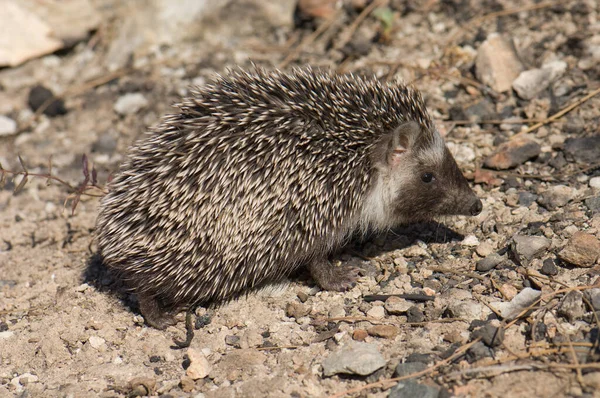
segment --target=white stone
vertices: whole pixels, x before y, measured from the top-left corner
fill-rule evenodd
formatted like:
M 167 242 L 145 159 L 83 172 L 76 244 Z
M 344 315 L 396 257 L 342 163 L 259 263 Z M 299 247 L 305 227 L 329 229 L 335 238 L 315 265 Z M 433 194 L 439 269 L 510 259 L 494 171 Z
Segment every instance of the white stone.
M 493 302 L 488 304 L 500 313 L 503 318 L 507 320 L 511 320 L 518 316 L 518 315 L 537 301 L 541 295 L 541 291 L 526 287 L 509 302 Z
M 90 336 L 88 340 L 91 346 L 95 349 L 99 349 L 103 346 L 105 345 L 105 341 L 103 338 L 96 336 Z
M 600 190 L 600 176 L 596 177 L 594 177 L 589 180 L 589 185 L 591 188 Z
M 481 243 L 475 235 L 469 235 L 465 237 L 461 243 L 463 246 L 467 246 L 474 247 L 479 245 Z
M 16 133 L 17 131 L 17 122 L 12 119 L 2 115 L 0 115 L 0 136 L 11 135 Z
M 367 312 L 367 316 L 374 318 L 379 319 L 383 318 L 385 315 L 385 310 L 383 306 L 374 306 Z
M 190 360 L 190 365 L 186 371 L 186 375 L 194 380 L 202 379 L 208 375 L 211 369 L 210 364 L 202 352 L 193 348 L 189 348 L 187 352 L 188 359 Z
M 34 383 L 39 381 L 39 377 L 30 373 L 27 372 L 22 374 L 18 377 L 19 381 L 19 383 L 23 385 L 27 385 L 29 383 Z
M 114 111 L 122 115 L 134 114 L 148 105 L 148 101 L 143 94 L 139 93 L 128 93 L 118 98 L 114 106 Z
M 531 99 L 544 90 L 555 80 L 561 76 L 566 71 L 567 65 L 565 61 L 552 61 L 542 66 L 542 68 L 528 70 L 521 73 L 513 82 L 512 87 L 522 99 Z

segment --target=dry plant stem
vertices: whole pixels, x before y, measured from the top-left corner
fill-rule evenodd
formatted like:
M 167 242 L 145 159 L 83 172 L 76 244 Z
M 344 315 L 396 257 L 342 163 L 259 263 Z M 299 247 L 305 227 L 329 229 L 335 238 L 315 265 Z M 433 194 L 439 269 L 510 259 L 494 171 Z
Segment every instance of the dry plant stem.
M 476 17 L 470 20 L 466 25 L 469 26 L 480 24 L 486 20 L 514 14 L 521 12 L 526 11 L 536 10 L 553 6 L 561 3 L 557 1 L 548 1 L 541 3 L 507 9 L 502 11 L 494 12 L 484 15 L 480 17 Z
M 22 158 L 18 154 L 18 158 L 23 171 L 18 172 L 6 169 L 4 169 L 0 163 L 0 187 L 4 186 L 7 174 L 13 175 L 13 182 L 20 175 L 24 176 L 14 190 L 15 195 L 21 190 L 27 182 L 29 176 L 43 178 L 47 180 L 47 186 L 53 180 L 67 187 L 71 192 L 65 199 L 63 206 L 65 209 L 69 200 L 72 200 L 71 210 L 73 215 L 82 195 L 93 197 L 102 197 L 107 193 L 104 188 L 97 184 L 97 174 L 95 168 L 89 171 L 88 159 L 86 155 L 82 155 L 82 171 L 85 179 L 76 187 L 61 179 L 52 175 L 52 162 L 50 157 L 48 163 L 48 173 L 44 174 L 34 173 L 29 173 Z M 96 194 L 88 192 L 95 189 L 102 193 Z
M 351 39 L 355 32 L 363 21 L 378 7 L 382 7 L 388 4 L 388 0 L 376 0 L 363 9 L 362 12 L 358 15 L 345 33 L 343 37 L 336 45 L 337 49 L 343 48 Z
M 552 122 L 568 113 L 590 99 L 594 97 L 600 93 L 600 87 L 582 98 L 546 119 L 516 134 L 509 139 L 512 139 L 530 133 L 547 124 Z
M 361 386 L 335 394 L 330 396 L 329 398 L 340 398 L 346 395 L 362 391 L 368 389 L 382 386 L 389 383 L 418 377 L 432 373 L 439 368 L 450 363 L 464 354 L 470 348 L 481 340 L 481 338 L 477 338 L 471 342 L 462 346 L 456 350 L 454 354 L 447 358 L 422 371 L 416 372 L 405 376 L 387 379 Z
M 13 175 L 15 178 L 20 175 L 42 178 L 49 180 L 55 181 L 66 187 L 72 191 L 77 191 L 78 188 L 73 186 L 67 182 L 55 176 L 48 174 L 31 173 L 27 172 L 19 171 L 20 172 L 4 169 L 0 164 L 0 173 L 5 173 Z M 85 188 L 86 192 L 88 190 L 95 189 L 100 191 L 103 193 L 96 194 L 85 192 L 85 196 L 98 197 L 103 197 L 106 193 L 103 187 L 96 185 L 90 185 Z M 19 190 L 17 186 L 14 191 L 18 192 Z
M 462 321 L 466 322 L 466 320 L 462 318 L 448 318 L 433 320 L 422 322 L 404 322 L 400 324 L 396 322 L 388 321 L 367 317 L 338 317 L 336 318 L 328 318 L 324 321 L 331 322 L 346 322 L 350 323 L 361 322 L 368 322 L 372 324 L 387 324 L 399 326 L 422 326 L 433 323 L 449 323 L 457 321 Z
M 542 302 L 555 297 L 556 296 L 563 293 L 567 293 L 574 290 L 581 291 L 599 287 L 596 285 L 586 285 L 584 286 L 571 287 L 558 290 L 544 295 L 534 302 L 529 306 L 521 311 L 513 320 L 506 325 L 506 329 L 510 327 L 517 323 L 523 316 L 533 309 Z
M 571 354 L 572 359 L 574 364 L 578 366 L 576 369 L 577 379 L 580 384 L 580 385 L 584 385 L 582 376 L 581 369 L 579 366 L 579 362 L 577 358 L 577 355 L 573 347 L 571 340 L 569 336 L 567 336 L 567 341 L 569 344 L 569 351 Z
M 498 97 L 500 95 L 491 88 L 473 79 L 462 76 L 456 76 L 448 72 L 442 67 L 432 67 L 424 68 L 417 65 L 410 64 L 403 61 L 396 61 L 379 60 L 368 62 L 369 65 L 380 65 L 391 66 L 384 80 L 390 80 L 400 67 L 422 72 L 425 75 L 431 75 L 437 78 L 441 78 L 457 82 L 465 86 L 472 86 L 476 88 L 480 91 L 485 92 L 494 97 Z M 413 84 L 424 76 L 421 76 L 409 82 L 409 84 Z M 467 124 L 473 124 L 476 122 L 464 121 Z M 484 121 L 476 123 L 482 124 Z
M 570 177 L 574 175 L 580 174 L 584 174 L 592 170 L 600 168 L 600 161 L 585 168 L 569 172 L 550 175 L 529 174 L 525 174 L 517 173 L 501 170 L 491 170 L 487 169 L 485 170 L 497 174 L 501 174 L 507 176 L 526 179 L 536 179 L 544 181 L 558 180 Z
M 502 11 L 494 12 L 470 19 L 470 20 L 460 26 L 458 31 L 450 36 L 448 42 L 448 46 L 456 42 L 461 36 L 465 32 L 469 29 L 475 28 L 479 26 L 484 22 L 488 20 L 510 15 L 525 11 L 539 10 L 540 9 L 550 7 L 561 3 L 558 1 L 548 1 L 541 3 L 507 9 Z
M 528 370 L 542 370 L 561 369 L 570 370 L 575 369 L 579 370 L 584 369 L 596 369 L 600 368 L 600 364 L 596 363 L 591 363 L 589 364 L 578 365 L 558 364 L 538 364 L 516 365 L 511 365 L 487 366 L 467 369 L 451 373 L 445 376 L 446 377 L 455 379 L 462 376 L 488 372 L 500 372 L 493 375 L 486 375 L 483 377 L 498 376 L 501 374 L 515 371 Z
M 338 20 L 343 13 L 339 10 L 327 20 L 320 25 L 314 32 L 301 41 L 299 45 L 295 47 L 293 51 L 289 53 L 285 59 L 279 63 L 278 67 L 282 69 L 287 66 L 297 58 L 304 48 L 315 41 L 319 37 L 329 29 L 333 26 L 334 22 Z

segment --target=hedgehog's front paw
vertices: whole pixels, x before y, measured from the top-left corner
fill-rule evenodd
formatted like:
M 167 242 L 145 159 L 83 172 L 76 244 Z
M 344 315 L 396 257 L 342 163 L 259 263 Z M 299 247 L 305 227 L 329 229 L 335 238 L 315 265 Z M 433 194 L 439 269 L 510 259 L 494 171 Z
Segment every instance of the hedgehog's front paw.
M 348 265 L 335 266 L 330 262 L 326 260 L 313 262 L 309 267 L 312 277 L 315 281 L 322 289 L 336 291 L 345 291 L 351 289 L 355 286 L 357 281 L 363 270 L 359 267 Z

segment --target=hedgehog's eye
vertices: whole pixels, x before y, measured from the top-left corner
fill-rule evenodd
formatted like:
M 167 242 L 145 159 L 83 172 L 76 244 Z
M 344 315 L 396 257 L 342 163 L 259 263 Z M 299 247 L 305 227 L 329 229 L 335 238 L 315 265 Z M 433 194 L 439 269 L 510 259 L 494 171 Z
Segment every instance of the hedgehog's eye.
M 421 177 L 422 181 L 426 183 L 429 183 L 433 181 L 434 179 L 434 177 L 432 173 L 426 172 Z

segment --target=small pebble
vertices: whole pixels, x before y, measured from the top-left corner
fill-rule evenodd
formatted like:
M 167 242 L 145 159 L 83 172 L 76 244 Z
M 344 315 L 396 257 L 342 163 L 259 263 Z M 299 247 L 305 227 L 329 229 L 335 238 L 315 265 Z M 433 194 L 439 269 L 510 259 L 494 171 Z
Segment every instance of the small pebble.
M 179 383 L 182 390 L 184 392 L 188 393 L 193 391 L 195 387 L 195 383 L 194 381 L 191 377 L 187 376 L 182 376 Z
M 121 115 L 125 115 L 134 114 L 148 105 L 148 101 L 143 94 L 139 93 L 128 93 L 118 98 L 114 106 L 114 111 Z
M 591 188 L 600 190 L 600 176 L 596 176 L 598 177 L 594 177 L 589 180 L 589 185 Z
M 465 237 L 461 243 L 464 246 L 474 247 L 479 245 L 480 243 L 477 237 L 473 235 L 467 235 L 469 236 Z
M 76 292 L 85 292 L 89 287 L 90 286 L 86 283 L 85 283 L 78 285 L 75 289 Z
M 339 305 L 341 306 L 336 306 L 332 307 L 329 311 L 329 317 L 332 318 L 342 318 L 346 316 L 346 312 L 343 306 Z
M 362 342 L 363 341 L 368 337 L 368 334 L 366 330 L 362 329 L 355 329 L 352 335 L 353 340 L 360 341 Z
M 451 303 L 448 307 L 448 311 L 451 316 L 455 318 L 460 318 L 468 320 L 478 319 L 482 319 L 484 314 L 483 309 L 483 305 L 477 302 L 473 301 L 465 301 L 461 302 L 455 302 Z
M 96 336 L 90 336 L 88 340 L 90 344 L 93 348 L 98 350 L 98 349 L 102 348 L 105 344 L 105 340 L 103 338 Z
M 208 361 L 202 352 L 192 348 L 188 348 L 187 354 L 190 364 L 186 371 L 186 375 L 192 379 L 192 380 L 196 380 L 204 378 L 210 373 L 211 367 Z
M 594 196 L 596 197 L 586 198 L 584 201 L 585 204 L 592 213 L 600 213 L 600 196 Z
M 594 288 L 586 291 L 585 294 L 587 295 L 588 299 L 592 306 L 594 311 L 600 311 L 600 288 Z
M 503 170 L 515 167 L 526 162 L 526 161 L 539 155 L 541 151 L 541 146 L 534 141 L 524 138 L 517 138 L 500 145 L 494 153 L 485 159 L 484 163 L 486 167 L 498 170 Z
M 600 256 L 600 241 L 594 236 L 590 234 L 582 232 L 576 232 L 570 239 L 566 246 L 559 252 L 559 257 L 566 262 L 579 267 L 588 268 L 594 266 L 594 265 Z
M 389 339 L 393 339 L 397 336 L 399 332 L 398 328 L 392 325 L 376 325 L 367 329 L 368 334 L 372 336 L 385 338 Z
M 481 340 L 472 346 L 467 352 L 467 359 L 469 363 L 472 363 L 479 360 L 486 358 L 490 358 L 494 356 L 494 353 L 492 349 L 484 344 Z
M 12 119 L 2 115 L 0 115 L 0 136 L 11 135 L 16 133 L 17 131 L 17 123 Z
M 564 151 L 567 159 L 571 159 L 578 163 L 580 163 L 588 165 L 597 162 L 600 157 L 600 135 L 595 135 L 597 136 L 570 138 L 566 139 L 564 143 Z
M 300 291 L 296 293 L 299 300 L 303 303 L 304 303 L 308 300 L 309 296 L 305 292 L 301 291 Z
M 569 291 L 563 299 L 559 305 L 557 310 L 557 314 L 568 320 L 570 323 L 583 317 L 584 313 L 583 293 L 579 291 Z
M 142 396 L 148 396 L 153 395 L 156 387 L 156 380 L 152 378 L 144 377 L 135 377 L 129 381 L 130 391 L 129 396 L 133 397 Z
M 493 249 L 492 245 L 486 242 L 482 242 L 477 246 L 475 250 L 478 255 L 482 257 L 486 257 L 491 254 L 492 254 L 494 249 Z
M 285 313 L 286 311 L 286 316 L 296 318 L 296 319 L 300 318 L 309 314 L 311 310 L 310 308 L 300 303 L 294 302 L 289 302 L 286 306 Z
M 414 305 L 407 311 L 407 322 L 412 323 L 421 322 L 425 321 L 425 316 L 423 312 L 418 306 Z
M 545 64 L 540 68 L 533 69 L 521 72 L 519 76 L 513 81 L 512 86 L 520 98 L 529 100 L 534 98 L 543 91 L 555 80 L 565 72 L 567 67 L 567 63 L 563 61 L 557 60 Z
M 235 335 L 227 335 L 224 340 L 227 345 L 235 346 L 239 346 L 240 341 L 240 337 Z
M 504 261 L 504 257 L 496 253 L 492 253 L 486 257 L 476 262 L 476 270 L 480 272 L 486 272 L 491 270 Z
M 398 315 L 406 313 L 413 305 L 411 302 L 396 296 L 390 296 L 385 302 L 384 306 L 386 311 L 390 314 L 394 315 Z
M 402 377 L 419 372 L 423 371 L 427 368 L 427 364 L 422 362 L 406 362 L 404 363 L 399 363 L 396 367 L 394 374 L 394 377 Z
M 591 372 L 586 374 L 583 376 L 583 380 L 584 384 L 594 391 L 600 391 L 600 371 L 594 371 L 596 372 Z
M 440 388 L 425 384 L 419 383 L 411 379 L 403 380 L 390 389 L 388 394 L 388 398 L 440 398 Z
M 405 361 L 406 363 L 415 362 L 420 362 L 426 364 L 430 364 L 434 362 L 433 356 L 430 354 L 420 353 L 416 352 L 407 356 Z
M 385 317 L 385 310 L 383 306 L 374 306 L 365 314 L 368 316 L 376 319 L 380 319 L 384 317 Z
M 538 203 L 548 210 L 555 210 L 564 206 L 571 201 L 574 197 L 575 191 L 573 188 L 563 185 L 555 185 L 550 187 L 545 191 L 541 195 L 538 199 Z
M 337 351 L 329 355 L 322 363 L 323 373 L 326 377 L 341 373 L 346 374 L 354 374 L 364 376 L 368 375 L 372 373 L 386 365 L 386 361 L 378 350 L 377 345 L 351 341 Z
M 110 154 L 114 153 L 117 147 L 117 140 L 110 134 L 106 133 L 99 136 L 97 140 L 93 143 L 91 147 L 91 151 L 97 153 L 103 153 Z
M 537 200 L 538 196 L 532 193 L 528 192 L 520 192 L 518 195 L 518 203 L 519 205 L 524 207 L 528 207 L 532 204 Z
M 498 289 L 501 293 L 507 300 L 512 300 L 518 293 L 518 291 L 512 284 L 506 283 L 501 285 Z
M 55 97 L 52 91 L 45 87 L 41 85 L 37 85 L 32 88 L 29 94 L 28 100 L 28 104 L 31 109 L 35 112 L 44 104 L 50 99 Z M 48 106 L 47 106 L 43 112 L 46 116 L 52 117 L 66 114 L 67 112 L 63 99 L 56 99 Z
M 504 340 L 505 332 L 504 328 L 500 324 L 497 320 L 495 321 L 487 322 L 484 326 L 472 332 L 471 337 L 473 339 L 481 337 L 482 341 L 486 346 L 491 347 L 496 347 L 502 344 Z
M 541 291 L 527 287 L 520 291 L 510 302 L 491 302 L 489 305 L 499 312 L 504 319 L 511 320 L 518 316 L 523 311 L 539 299 L 541 295 Z
M 558 274 L 558 269 L 556 265 L 554 260 L 552 258 L 548 258 L 543 261 L 542 266 L 540 272 L 545 275 L 550 276 L 554 276 Z
M 540 236 L 535 236 L 517 235 L 513 237 L 513 243 L 512 247 L 515 253 L 522 259 L 531 260 L 546 252 L 546 251 L 550 246 L 551 242 L 547 238 Z

